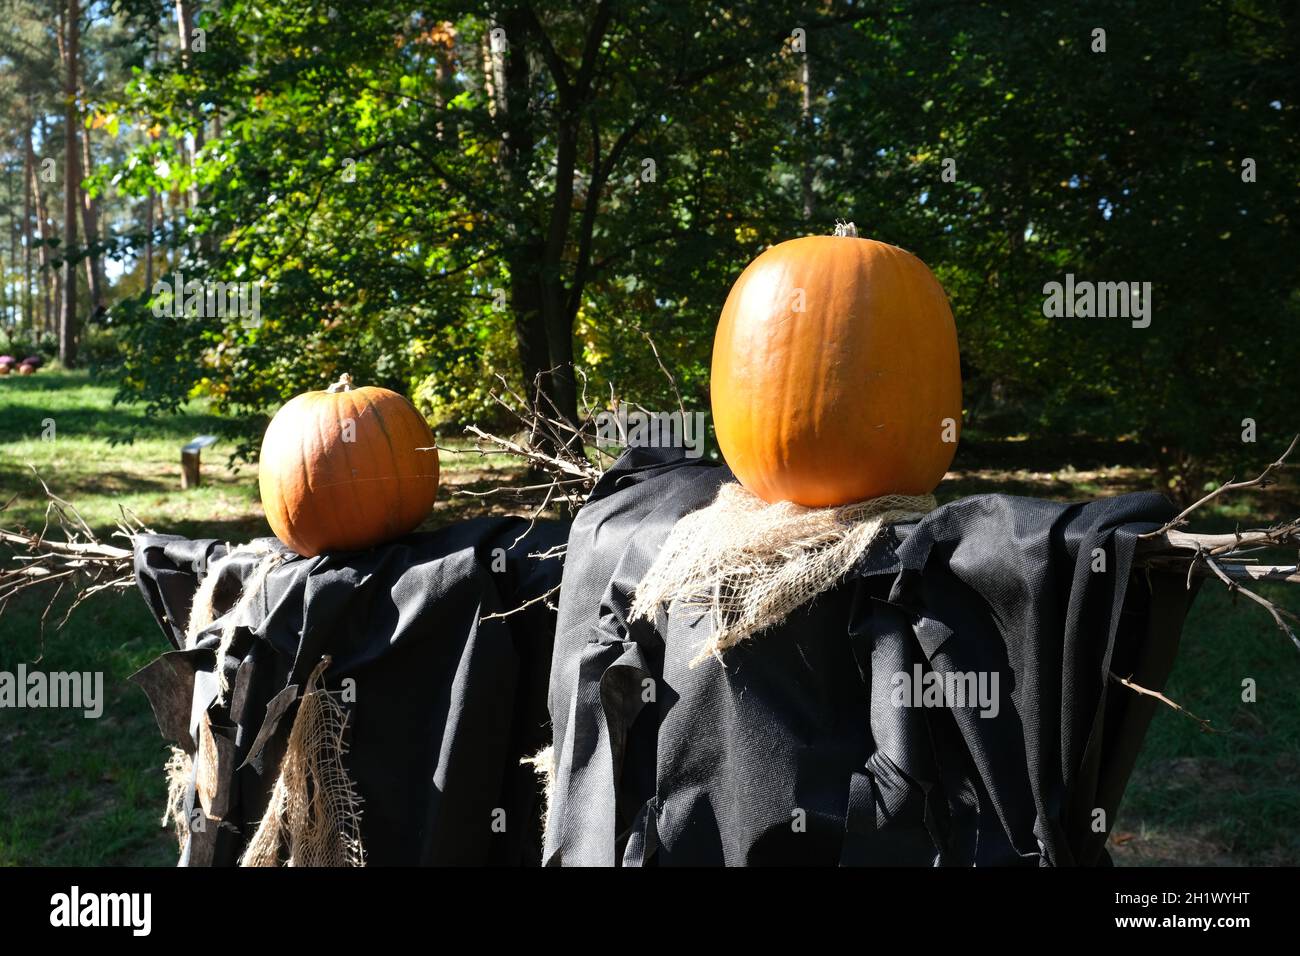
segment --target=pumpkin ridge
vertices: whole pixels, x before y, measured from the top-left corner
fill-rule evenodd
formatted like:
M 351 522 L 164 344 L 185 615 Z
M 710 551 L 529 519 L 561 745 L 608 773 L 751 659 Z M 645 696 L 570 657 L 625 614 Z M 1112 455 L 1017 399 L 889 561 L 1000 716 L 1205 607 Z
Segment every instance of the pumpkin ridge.
M 352 455 L 354 450 L 348 447 L 356 443 L 342 440 L 340 435 L 339 446 L 343 457 L 344 467 L 347 476 L 344 482 L 335 482 L 327 484 L 323 488 L 333 487 L 341 483 L 348 484 L 356 511 L 354 515 L 365 514 L 366 504 L 362 497 Z M 346 409 L 347 416 L 353 420 L 354 429 L 359 429 L 362 414 L 358 409 L 355 397 L 360 390 L 350 389 L 340 392 L 339 404 Z M 336 416 L 338 408 L 334 409 Z
M 311 453 L 310 430 L 303 428 L 300 433 L 299 440 L 299 452 L 297 459 L 302 474 L 303 488 L 302 495 L 308 496 L 314 493 L 311 471 L 308 467 L 308 463 L 313 457 Z M 293 546 L 296 550 L 302 548 L 308 550 L 312 550 L 297 533 L 293 533 L 294 542 Z M 313 404 L 309 402 L 304 404 L 305 411 L 314 421 L 315 417 Z M 289 518 L 291 529 L 297 522 L 298 515 L 294 514 Z M 292 512 L 293 508 L 286 505 L 286 510 Z
M 771 344 L 765 346 L 762 356 L 764 363 L 771 362 L 772 352 L 787 356 L 796 345 L 791 334 L 791 322 L 783 322 L 777 308 L 770 307 L 772 313 L 767 318 L 767 324 L 775 328 Z M 784 465 L 790 438 L 790 424 L 793 418 L 790 414 L 791 393 L 788 389 L 781 394 L 781 413 L 777 425 L 778 439 L 776 447 L 779 467 Z M 750 422 L 760 420 L 762 403 L 771 399 L 755 389 L 750 389 Z M 783 291 L 787 288 L 790 271 L 782 263 L 775 288 Z
M 837 314 L 837 292 L 833 278 L 820 277 L 820 287 L 815 294 L 826 298 L 832 307 L 813 310 L 818 320 L 814 338 L 809 339 L 816 353 L 810 363 L 811 387 L 805 399 L 809 406 L 804 413 L 811 427 L 811 436 L 794 435 L 801 445 L 810 440 L 816 449 L 825 439 L 827 430 L 835 428 L 834 411 L 828 408 L 827 379 L 834 376 L 831 370 L 842 346 L 840 332 L 846 317 Z M 789 439 L 784 444 L 786 455 L 780 466 L 784 469 L 791 468 Z M 846 320 L 852 322 L 853 316 Z
M 305 428 L 299 436 L 299 452 L 296 457 L 302 476 L 302 486 L 305 494 L 311 494 L 311 476 L 307 464 L 309 459 L 307 445 L 308 435 Z M 283 509 L 288 529 L 288 533 L 291 539 L 290 545 L 297 551 L 303 550 L 302 541 L 295 529 L 298 517 L 288 503 L 283 503 Z M 310 412 L 310 404 L 305 404 L 305 408 Z M 277 493 L 281 493 L 283 489 L 277 487 Z
M 265 435 L 258 463 L 259 497 L 268 523 L 274 528 L 277 520 L 284 521 L 283 497 L 279 492 L 278 467 L 279 461 L 274 458 L 275 452 L 273 448 L 268 455 Z M 271 433 L 274 423 L 268 426 L 267 436 Z
M 394 481 L 398 480 L 397 476 L 391 475 L 381 475 L 365 477 L 351 478 L 341 481 L 330 482 L 325 484 L 318 485 L 316 490 L 323 490 L 340 487 L 346 485 L 355 485 L 378 481 Z M 433 477 L 428 475 L 423 475 L 419 477 Z
M 347 394 L 347 392 L 327 393 L 323 401 L 317 404 L 313 418 L 316 433 L 319 443 L 317 454 L 313 458 L 325 461 L 327 466 L 327 473 L 337 469 L 337 460 L 331 457 L 329 453 L 331 445 L 324 431 L 327 415 L 333 415 L 337 421 L 337 409 L 329 396 L 333 394 Z M 333 537 L 334 542 L 350 541 L 350 537 L 343 513 L 336 495 L 332 492 L 326 499 L 330 507 L 322 509 L 330 515 L 330 521 L 335 533 Z M 315 484 L 308 489 L 313 494 L 323 491 L 326 486 Z
M 398 461 L 396 448 L 383 414 L 370 396 L 370 390 L 367 386 L 358 393 L 371 413 L 384 437 L 388 452 L 387 461 L 389 473 L 397 482 L 394 507 L 386 517 L 386 523 L 389 533 L 395 533 L 397 527 L 404 523 L 406 518 L 404 487 Z

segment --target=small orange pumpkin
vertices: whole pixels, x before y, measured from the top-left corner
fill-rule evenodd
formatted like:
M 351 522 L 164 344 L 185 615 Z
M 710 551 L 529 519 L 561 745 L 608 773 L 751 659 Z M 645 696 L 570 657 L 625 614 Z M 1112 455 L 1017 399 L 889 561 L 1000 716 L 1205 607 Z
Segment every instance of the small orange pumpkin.
M 27 363 L 23 363 L 18 368 L 18 373 L 21 375 L 31 375 L 36 371 L 35 367 Z
M 327 390 L 306 392 L 285 404 L 274 417 L 263 438 L 258 480 L 267 520 L 278 538 L 298 554 L 311 557 L 324 552 L 362 550 L 393 539 L 416 528 L 429 512 L 436 496 L 440 471 L 433 436 L 426 421 L 404 396 L 380 387 L 352 387 L 350 376 L 345 375 Z
M 711 400 L 718 443 L 727 463 L 744 486 L 768 502 L 788 501 L 807 506 L 834 506 L 889 494 L 926 495 L 938 485 L 953 459 L 961 416 L 961 380 L 955 324 L 944 291 L 929 269 L 917 257 L 897 247 L 857 236 L 852 224 L 844 224 L 831 236 L 807 237 L 783 242 L 761 253 L 741 274 L 726 300 L 716 332 L 711 373 Z
M 6 363 L 7 364 L 0 364 L 0 376 L 2 376 L 10 374 L 10 365 Z

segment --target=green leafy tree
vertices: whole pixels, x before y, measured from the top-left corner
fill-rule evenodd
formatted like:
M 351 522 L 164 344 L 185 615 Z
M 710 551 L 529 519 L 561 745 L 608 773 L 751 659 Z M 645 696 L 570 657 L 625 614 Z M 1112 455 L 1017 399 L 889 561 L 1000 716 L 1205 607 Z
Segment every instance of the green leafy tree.
M 104 243 L 136 254 L 110 316 L 123 339 L 122 396 L 170 409 L 194 393 L 210 394 L 251 439 L 276 404 L 343 371 L 414 394 L 434 417 L 448 422 L 486 415 L 493 372 L 542 387 L 541 400 L 567 416 L 614 385 L 625 398 L 669 401 L 647 334 L 691 401 L 705 401 L 712 330 L 723 298 L 742 266 L 768 244 L 852 218 L 862 233 L 912 249 L 936 270 L 955 304 L 971 420 L 995 428 L 1140 440 L 1174 495 L 1192 495 L 1212 469 L 1259 460 L 1258 445 L 1279 443 L 1300 410 L 1284 381 L 1297 362 L 1295 225 L 1297 198 L 1297 10 L 1287 2 L 986 4 L 965 0 L 901 3 L 451 3 L 229 0 L 163 11 L 150 0 L 120 0 L 116 16 L 135 40 L 134 76 L 118 102 L 96 104 L 118 134 L 105 151 L 130 150 L 94 187 L 148 212 L 144 226 L 116 230 Z M 1052 319 L 1043 313 L 1044 286 L 1071 274 L 1082 281 L 1151 283 L 1153 314 L 1146 329 L 1118 319 Z M 153 280 L 184 278 L 260 283 L 260 322 L 234 315 L 156 316 Z M 1256 445 L 1237 440 L 1253 418 Z
M 987 407 L 990 393 L 1006 394 L 1022 426 L 1059 435 L 1134 436 L 1148 448 L 1166 489 L 1183 499 L 1198 492 L 1210 469 L 1257 466 L 1287 442 L 1300 420 L 1300 398 L 1285 383 L 1300 361 L 1300 337 L 1295 334 L 1300 261 L 1280 251 L 1296 246 L 1300 206 L 1297 62 L 1300 13 L 1291 3 L 1150 3 L 966 6 L 899 16 L 884 31 L 866 23 L 844 36 L 836 62 L 843 64 L 828 118 L 828 137 L 861 146 L 827 171 L 828 187 L 877 233 L 908 247 L 936 266 L 955 304 L 971 407 Z M 1046 318 L 1043 287 L 1069 273 L 1081 280 L 1151 282 L 1153 308 L 1150 327 L 1136 329 L 1125 319 Z M 1255 444 L 1241 442 L 1249 418 L 1256 423 Z
M 342 363 L 367 379 L 414 388 L 436 405 L 464 408 L 465 373 L 482 355 L 500 359 L 503 334 L 515 339 L 515 372 L 525 383 L 540 378 L 545 400 L 571 418 L 578 403 L 575 363 L 610 378 L 637 370 L 632 387 L 652 380 L 643 330 L 655 337 L 689 386 L 701 387 L 712 323 L 737 265 L 800 227 L 800 198 L 783 193 L 779 168 L 799 121 L 788 40 L 794 23 L 814 32 L 843 25 L 837 17 L 768 5 L 596 4 L 580 15 L 567 6 L 433 7 L 408 3 L 335 4 L 229 2 L 199 14 L 207 48 L 187 63 L 178 58 L 139 74 L 122 109 L 165 132 L 139 150 L 121 185 L 130 190 L 199 188 L 205 200 L 186 214 L 185 231 L 209 238 L 185 261 L 203 276 L 261 279 L 263 322 L 256 328 L 212 318 L 160 326 L 142 299 L 131 316 L 127 392 L 164 406 L 202 386 L 234 413 L 251 413 L 334 374 Z M 188 168 L 175 144 L 202 138 L 198 161 Z M 203 355 L 200 364 L 166 362 L 174 354 Z

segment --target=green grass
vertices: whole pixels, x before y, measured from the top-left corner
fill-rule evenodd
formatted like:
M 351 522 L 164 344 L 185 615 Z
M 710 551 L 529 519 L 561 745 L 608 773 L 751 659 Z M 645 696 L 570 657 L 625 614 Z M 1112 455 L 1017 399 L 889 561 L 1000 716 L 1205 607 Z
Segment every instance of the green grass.
M 0 864 L 173 864 L 175 842 L 159 824 L 162 807 L 161 768 L 167 752 L 143 695 L 125 679 L 167 647 L 164 636 L 135 592 L 92 599 L 80 608 L 64 630 L 40 626 L 44 596 L 25 596 L 12 602 L 0 620 L 0 669 L 12 671 L 20 661 L 47 671 L 104 671 L 104 713 L 97 719 L 85 719 L 79 711 L 50 709 L 0 712 Z M 111 406 L 112 387 L 91 384 L 86 375 L 50 371 L 26 378 L 0 378 L 0 500 L 11 501 L 2 524 L 39 530 L 45 521 L 44 497 L 33 467 L 56 494 L 72 502 L 100 534 L 112 527 L 123 506 L 165 530 L 242 538 L 266 532 L 257 503 L 255 473 L 236 475 L 223 467 L 221 455 L 205 466 L 206 487 L 182 494 L 178 489 L 179 445 L 211 429 L 215 420 L 197 407 L 170 418 L 148 418 L 131 409 Z
M 47 634 L 42 646 L 38 623 L 38 602 L 30 598 L 9 608 L 0 627 L 0 667 L 12 671 L 20 660 L 46 671 L 104 671 L 103 716 L 86 720 L 79 711 L 49 709 L 0 712 L 0 865 L 172 865 L 175 861 L 175 841 L 159 825 L 165 789 L 161 769 L 168 753 L 142 694 L 124 679 L 168 647 L 155 623 L 135 593 L 86 604 L 63 632 Z
M 229 471 L 220 443 L 205 452 L 202 487 L 182 494 L 179 490 L 180 447 L 199 434 L 214 432 L 218 420 L 195 404 L 176 416 L 147 417 L 138 409 L 112 405 L 112 386 L 92 384 L 86 374 L 49 371 L 22 378 L 11 376 L 0 379 L 0 493 L 6 498 L 20 494 L 7 513 L 8 521 L 40 529 L 44 515 L 44 501 L 33 468 L 58 496 L 73 502 L 93 528 L 111 527 L 124 507 L 148 521 L 151 516 L 167 517 L 167 530 L 232 523 L 231 534 L 268 533 L 260 522 L 255 470 Z
M 1165 694 L 1221 731 L 1206 734 L 1189 718 L 1162 707 L 1149 732 L 1117 824 L 1121 844 L 1115 855 L 1124 863 L 1162 862 L 1296 865 L 1300 857 L 1300 655 L 1262 609 L 1241 598 L 1236 606 L 1223 588 L 1205 581 L 1184 629 L 1181 650 Z M 1279 605 L 1296 607 L 1295 587 L 1273 585 L 1259 589 Z M 1257 700 L 1243 703 L 1243 679 L 1255 680 Z
M 1115 827 L 1114 856 L 1123 864 L 1180 863 L 1296 864 L 1300 854 L 1300 655 L 1275 628 L 1265 611 L 1243 600 L 1237 608 L 1214 582 L 1206 582 L 1189 619 L 1167 694 L 1224 733 L 1206 734 L 1188 717 L 1160 708 Z M 62 630 L 39 625 L 45 595 L 13 601 L 0 620 L 0 670 L 13 670 L 21 660 L 47 671 L 105 671 L 105 714 L 95 721 L 61 710 L 0 710 L 0 864 L 174 864 L 175 840 L 159 823 L 165 790 L 161 768 L 168 754 L 142 693 L 125 682 L 128 675 L 169 647 L 136 592 L 91 598 Z M 44 370 L 34 376 L 0 378 L 0 504 L 15 496 L 0 525 L 42 527 L 45 498 L 29 463 L 58 495 L 73 502 L 98 533 L 109 530 L 125 506 L 158 531 L 239 541 L 269 533 L 258 500 L 255 466 L 231 471 L 221 444 L 206 451 L 202 489 L 179 490 L 179 447 L 197 434 L 214 431 L 215 419 L 198 403 L 177 416 L 148 418 L 136 408 L 111 406 L 112 386 L 94 383 L 84 374 Z M 940 492 L 942 500 L 991 490 L 1061 499 L 1113 494 L 1150 486 L 1127 444 L 1030 443 L 1021 441 L 963 445 L 956 473 Z M 507 458 L 443 454 L 444 484 L 450 490 L 479 491 L 519 475 Z M 1266 520 L 1300 509 L 1292 482 L 1265 496 L 1243 498 L 1197 522 L 1197 530 L 1225 530 L 1236 520 Z M 521 503 L 441 493 L 428 527 Z M 1241 681 L 1250 676 L 1258 682 L 1258 702 L 1241 702 Z M 1295 607 L 1300 589 L 1274 586 L 1268 594 Z M 54 421 L 54 441 L 41 438 L 47 418 Z

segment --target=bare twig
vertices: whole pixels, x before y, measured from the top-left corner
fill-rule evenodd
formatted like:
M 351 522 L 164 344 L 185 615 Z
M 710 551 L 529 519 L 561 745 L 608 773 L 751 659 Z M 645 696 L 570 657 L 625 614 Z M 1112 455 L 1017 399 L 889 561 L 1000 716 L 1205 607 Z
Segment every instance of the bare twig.
M 1219 568 L 1226 576 L 1236 581 L 1268 581 L 1284 583 L 1300 583 L 1300 567 L 1292 565 L 1262 566 L 1220 562 Z M 1202 561 L 1190 560 L 1184 557 L 1168 557 L 1162 556 L 1151 558 L 1144 562 L 1145 567 L 1174 570 L 1187 570 L 1189 578 L 1219 576 Z
M 100 592 L 126 590 L 134 585 L 133 550 L 114 546 L 100 540 L 74 506 L 53 493 L 46 482 L 37 475 L 47 499 L 44 525 L 39 533 L 0 528 L 0 542 L 22 550 L 10 556 L 16 567 L 0 570 L 0 614 L 9 600 L 35 588 L 58 583 L 41 616 L 42 628 L 66 588 L 71 585 L 76 587 L 73 598 L 57 625 L 61 628 L 82 602 Z M 123 509 L 113 536 L 132 542 L 135 536 L 148 530 L 137 517 Z M 63 540 L 49 538 L 52 522 L 62 532 Z M 0 512 L 10 507 L 12 499 Z
M 481 620 L 486 621 L 496 619 L 504 619 L 521 612 L 531 606 L 541 603 L 545 603 L 546 607 L 554 611 L 559 610 L 550 599 L 560 591 L 561 585 L 557 584 L 543 594 L 531 599 L 508 611 L 484 615 Z
M 575 476 L 584 481 L 590 481 L 593 485 L 596 472 L 592 466 L 584 467 L 570 459 L 547 453 L 533 445 L 522 443 L 487 432 L 475 425 L 471 425 L 466 427 L 466 432 L 497 447 L 479 450 L 482 454 L 495 453 L 505 453 L 524 459 L 531 465 L 537 466 L 546 471 L 558 471 L 569 476 Z
M 638 327 L 637 329 L 647 341 L 659 368 L 669 383 L 675 397 L 680 414 L 685 420 L 686 412 L 683 400 L 674 378 L 662 359 L 652 336 L 646 331 Z
M 1169 552 L 1189 551 L 1193 553 L 1205 552 L 1213 556 L 1239 555 L 1258 550 L 1300 545 L 1300 519 L 1280 523 L 1267 528 L 1251 529 L 1223 534 L 1197 534 L 1169 529 L 1169 526 L 1138 536 L 1138 555 L 1151 555 Z
M 1268 581 L 1300 584 L 1300 567 L 1294 564 L 1260 566 L 1247 555 L 1267 549 L 1300 546 L 1300 518 L 1282 522 L 1269 527 L 1235 531 L 1228 534 L 1197 534 L 1178 530 L 1193 512 L 1225 492 L 1266 487 L 1274 482 L 1271 473 L 1284 465 L 1300 440 L 1298 434 L 1282 455 L 1253 480 L 1227 482 L 1178 514 L 1159 529 L 1140 535 L 1137 544 L 1137 564 L 1148 569 L 1185 570 L 1189 589 L 1194 577 L 1214 577 L 1226 585 L 1231 593 L 1243 595 L 1269 612 L 1278 628 L 1300 649 L 1300 640 L 1287 620 L 1300 622 L 1300 618 L 1257 593 L 1242 586 L 1241 582 Z
M 1262 473 L 1254 479 L 1242 482 L 1230 481 L 1215 489 L 1196 502 L 1186 508 L 1161 528 L 1156 531 L 1145 534 L 1143 538 L 1153 538 L 1184 525 L 1188 516 L 1194 511 L 1220 495 L 1230 491 L 1237 491 L 1256 487 L 1263 488 L 1272 483 L 1271 474 L 1274 470 L 1282 466 L 1300 441 L 1299 433 L 1292 440 L 1285 452 L 1275 461 L 1266 467 Z
M 1201 555 L 1200 559 L 1225 583 L 1231 593 L 1243 595 L 1266 609 L 1273 618 L 1279 629 L 1288 636 L 1294 645 L 1300 650 L 1300 641 L 1291 627 L 1287 624 L 1286 618 L 1300 623 L 1300 619 L 1290 612 L 1279 608 L 1269 600 L 1243 587 L 1239 583 L 1228 576 L 1218 562 L 1206 555 Z
M 479 497 L 490 497 L 505 494 L 516 496 L 539 493 L 540 501 L 532 510 L 527 533 L 543 513 L 554 504 L 563 503 L 571 513 L 579 509 L 605 470 L 599 454 L 594 462 L 587 454 L 588 447 L 596 444 L 596 417 L 599 411 L 586 402 L 587 378 L 579 369 L 576 376 L 581 385 L 583 403 L 579 420 L 575 423 L 560 414 L 541 386 L 544 372 L 537 377 L 535 394 L 531 402 L 518 393 L 503 376 L 498 375 L 499 388 L 492 393 L 492 399 L 519 424 L 511 437 L 494 434 L 474 424 L 465 430 L 477 440 L 473 452 L 482 455 L 503 454 L 517 459 L 545 480 L 527 485 L 501 485 L 485 491 L 459 490 L 457 494 Z
M 1212 727 L 1210 721 L 1197 716 L 1162 693 L 1148 689 L 1135 683 L 1130 679 L 1120 677 L 1113 672 L 1108 672 L 1111 679 L 1139 694 L 1156 699 L 1200 724 L 1203 731 L 1210 733 L 1221 733 Z
M 483 491 L 478 491 L 467 489 L 457 489 L 456 494 L 465 496 L 485 498 L 504 495 L 517 496 L 522 496 L 530 492 L 553 490 L 556 485 L 588 484 L 588 478 L 573 478 L 565 480 L 556 480 L 539 484 L 514 486 L 496 486 Z
M 572 371 L 580 388 L 576 422 L 559 410 L 543 384 L 556 368 L 538 374 L 533 382 L 531 398 L 526 398 L 504 376 L 496 375 L 498 386 L 490 396 L 518 425 L 509 436 L 495 434 L 473 424 L 465 429 L 475 440 L 474 454 L 504 454 L 520 461 L 542 480 L 522 485 L 501 484 L 484 490 L 458 490 L 456 494 L 482 498 L 539 495 L 530 511 L 528 524 L 515 541 L 516 546 L 535 526 L 540 517 L 559 504 L 573 513 L 580 509 L 616 454 L 606 447 L 599 427 L 601 414 L 620 408 L 611 383 L 609 403 L 604 408 L 589 401 L 589 379 L 581 369 L 575 367 Z M 684 405 L 677 385 L 649 334 L 642 331 L 685 417 Z M 548 603 L 553 590 L 510 611 L 485 617 L 505 617 L 539 602 Z M 563 558 L 567 549 L 563 545 L 532 556 L 539 559 Z

